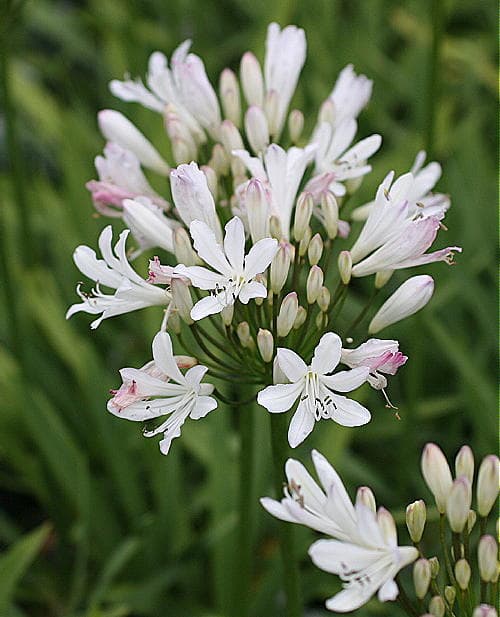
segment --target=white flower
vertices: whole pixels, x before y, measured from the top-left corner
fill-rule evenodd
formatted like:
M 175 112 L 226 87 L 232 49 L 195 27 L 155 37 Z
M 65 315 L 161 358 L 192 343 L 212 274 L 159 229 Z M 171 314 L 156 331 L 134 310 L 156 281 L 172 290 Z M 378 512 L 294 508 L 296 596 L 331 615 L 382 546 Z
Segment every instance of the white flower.
M 107 226 L 102 232 L 99 238 L 99 248 L 104 259 L 97 259 L 95 251 L 84 245 L 77 247 L 73 256 L 76 265 L 83 274 L 96 282 L 96 287 L 91 294 L 84 294 L 80 289 L 80 283 L 76 290 L 84 302 L 72 305 L 66 313 L 66 319 L 81 311 L 101 316 L 90 324 L 92 329 L 97 328 L 103 319 L 151 306 L 158 305 L 167 306 L 172 298 L 167 290 L 156 287 L 148 283 L 133 270 L 127 260 L 125 246 L 129 230 L 125 230 L 121 233 L 113 251 L 111 244 L 112 240 L 112 226 Z M 113 295 L 104 294 L 100 289 L 101 285 L 116 290 Z
M 293 147 L 286 151 L 276 144 L 271 144 L 264 153 L 264 165 L 258 157 L 251 157 L 246 150 L 236 150 L 232 153 L 241 159 L 253 177 L 263 183 L 268 190 L 268 196 L 270 203 L 269 216 L 274 215 L 280 219 L 283 238 L 288 240 L 290 236 L 291 215 L 294 207 L 298 189 L 306 168 L 312 160 L 316 146 L 311 144 L 304 149 Z M 243 184 L 237 191 L 241 197 L 247 185 Z
M 140 250 L 135 252 L 131 257 L 132 259 L 141 252 L 150 248 L 159 247 L 173 253 L 174 249 L 173 238 L 173 230 L 177 223 L 169 219 L 164 215 L 164 211 L 156 205 L 150 199 L 143 197 L 139 197 L 133 200 L 126 198 L 123 202 L 123 218 L 125 223 L 130 229 L 134 237 L 138 242 L 140 246 Z
M 338 126 L 346 119 L 356 118 L 362 110 L 368 103 L 371 97 L 373 82 L 364 75 L 356 75 L 352 64 L 345 67 L 340 73 L 328 100 L 333 103 L 333 117 L 332 119 L 334 127 Z
M 311 365 L 307 366 L 303 360 L 292 350 L 281 348 L 277 349 L 277 361 L 281 370 L 291 383 L 272 385 L 267 387 L 258 394 L 257 401 L 271 413 L 279 413 L 288 411 L 300 396 L 300 402 L 289 426 L 288 439 L 291 447 L 296 447 L 310 434 L 316 421 L 323 419 L 331 419 L 344 426 L 358 426 L 368 423 L 371 417 L 370 412 L 358 402 L 337 394 L 334 392 L 349 392 L 357 388 L 365 382 L 370 372 L 368 367 L 361 367 L 331 375 L 341 358 L 341 338 L 336 334 L 331 332 L 324 335 L 315 350 Z
M 335 612 L 351 612 L 364 604 L 378 591 L 378 599 L 382 602 L 396 599 L 399 591 L 394 578 L 400 570 L 417 559 L 419 551 L 414 547 L 406 546 L 398 547 L 396 527 L 393 518 L 387 510 L 380 508 L 376 514 L 361 502 L 356 502 L 357 539 L 345 542 L 338 540 L 318 540 L 310 547 L 309 554 L 314 564 L 324 571 L 339 575 L 343 583 L 343 590 L 326 601 L 326 608 Z
M 225 308 L 233 305 L 237 299 L 246 304 L 253 298 L 263 298 L 267 296 L 267 290 L 263 284 L 254 280 L 256 275 L 264 272 L 270 264 L 278 249 L 278 244 L 275 239 L 267 238 L 257 241 L 245 257 L 245 234 L 243 225 L 239 217 L 233 217 L 225 227 L 225 234 L 223 248 L 217 241 L 213 231 L 203 222 L 198 220 L 191 223 L 190 231 L 197 253 L 214 271 L 198 266 L 177 266 L 174 272 L 190 279 L 194 287 L 205 290 L 211 290 L 211 294 L 197 302 L 191 312 L 192 319 L 196 321 L 212 314 L 219 313 Z
M 160 449 L 163 454 L 167 454 L 173 439 L 181 434 L 181 427 L 188 417 L 196 420 L 204 417 L 217 406 L 216 400 L 208 395 L 212 393 L 214 388 L 211 384 L 200 383 L 208 369 L 200 365 L 192 367 L 183 375 L 173 354 L 170 336 L 165 332 L 159 332 L 155 337 L 152 344 L 153 360 L 140 369 L 125 368 L 120 371 L 123 383 L 119 390 L 113 392 L 115 396 L 108 402 L 108 411 L 118 417 L 133 421 L 144 422 L 167 416 L 166 420 L 160 422 L 155 428 L 144 430 L 143 434 L 148 438 L 163 433 L 163 438 L 160 442 Z
M 395 375 L 400 366 L 404 365 L 409 358 L 399 351 L 399 342 L 395 340 L 370 339 L 354 349 L 342 349 L 340 362 L 352 368 L 363 366 L 370 368 L 370 373 L 367 379 L 368 383 L 374 388 L 380 390 L 387 387 L 387 379 L 383 374 Z
M 283 127 L 290 101 L 296 88 L 297 82 L 306 57 L 306 41 L 304 31 L 292 25 L 288 26 L 281 30 L 277 23 L 271 23 L 268 27 L 266 42 L 266 52 L 264 66 L 264 74 L 267 97 L 273 96 L 277 97 L 275 118 L 268 118 L 271 133 L 277 140 Z

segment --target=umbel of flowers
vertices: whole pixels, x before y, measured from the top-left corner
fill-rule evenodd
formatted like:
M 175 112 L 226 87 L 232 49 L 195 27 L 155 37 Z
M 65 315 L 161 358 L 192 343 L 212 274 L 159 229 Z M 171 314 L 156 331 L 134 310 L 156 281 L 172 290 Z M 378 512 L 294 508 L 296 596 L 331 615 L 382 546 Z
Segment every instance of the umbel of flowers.
M 370 159 L 382 145 L 378 133 L 356 141 L 357 117 L 370 100 L 373 82 L 347 65 L 341 72 L 306 136 L 304 114 L 290 106 L 306 56 L 305 33 L 293 25 L 282 29 L 273 22 L 268 29 L 263 67 L 250 51 L 242 56 L 238 76 L 228 68 L 221 73 L 217 93 L 205 72 L 203 61 L 189 50 L 192 42 L 184 41 L 168 60 L 160 51 L 151 55 L 145 80 L 111 81 L 110 90 L 120 99 L 141 104 L 160 116 L 170 157 L 168 162 L 129 119 L 113 109 L 99 112 L 98 122 L 106 143 L 103 154 L 95 159 L 98 178 L 86 184 L 99 214 L 118 220 L 124 228 L 115 244 L 111 225 L 104 228 L 98 241 L 100 255 L 86 245 L 76 248 L 73 259 L 84 276 L 96 283 L 90 290 L 80 283 L 77 289 L 81 302 L 70 307 L 67 317 L 82 311 L 96 316 L 90 327 L 96 328 L 106 319 L 148 307 L 157 307 L 159 329 L 152 343 L 152 357 L 142 367 L 121 369 L 122 382 L 107 405 L 113 415 L 143 424 L 145 437 L 160 436 L 160 451 L 166 455 L 186 420 L 198 420 L 217 409 L 218 401 L 225 401 L 223 382 L 254 386 L 256 402 L 272 414 L 287 414 L 289 446 L 300 445 L 320 421 L 332 421 L 349 428 L 369 423 L 372 413 L 356 400 L 356 390 L 366 383 L 380 392 L 389 407 L 388 381 L 408 359 L 396 340 L 372 338 L 390 325 L 411 316 L 426 305 L 434 291 L 434 279 L 422 273 L 409 277 L 390 295 L 383 290 L 393 273 L 438 261 L 452 263 L 459 246 L 431 250 L 451 202 L 446 195 L 432 191 L 442 172 L 438 162 L 425 163 L 425 152 L 419 152 L 410 171 L 397 177 L 391 170 L 378 187 L 372 201 L 348 213 L 348 202 L 371 169 Z M 347 327 L 339 319 L 354 279 L 371 276 L 373 291 L 359 314 L 349 315 Z M 378 523 L 369 512 L 365 523 L 380 528 L 380 549 L 389 551 L 394 541 L 386 513 Z M 151 255 L 148 272 L 132 266 L 130 261 L 146 250 Z M 164 196 L 153 189 L 146 174 L 155 174 L 170 187 Z M 381 592 L 382 599 L 396 595 L 392 577 Z M 401 561 L 413 560 L 414 548 L 401 551 Z M 387 568 L 394 573 L 394 556 L 388 556 Z

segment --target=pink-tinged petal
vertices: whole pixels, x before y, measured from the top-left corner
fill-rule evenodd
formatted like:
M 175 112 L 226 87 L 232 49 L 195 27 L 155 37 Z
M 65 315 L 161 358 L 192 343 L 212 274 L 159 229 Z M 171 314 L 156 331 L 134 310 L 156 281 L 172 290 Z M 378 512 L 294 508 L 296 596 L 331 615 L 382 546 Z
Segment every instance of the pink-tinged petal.
M 367 379 L 370 372 L 369 367 L 362 366 L 353 369 L 339 372 L 334 375 L 322 377 L 321 380 L 329 389 L 339 392 L 349 392 L 361 386 Z
M 294 448 L 301 444 L 313 430 L 315 422 L 315 416 L 309 411 L 305 402 L 301 401 L 298 406 L 296 411 L 293 416 L 289 426 L 288 435 L 288 439 L 290 447 Z
M 394 269 L 401 269 L 423 265 L 440 261 L 444 261 L 450 265 L 454 263 L 453 260 L 455 252 L 460 253 L 462 252 L 462 247 L 452 246 L 441 249 L 434 252 L 422 255 L 420 257 L 412 258 L 400 262 L 394 266 Z
M 195 406 L 190 414 L 190 418 L 196 420 L 205 417 L 208 413 L 217 408 L 217 402 L 214 398 L 207 396 L 201 396 L 197 398 Z
M 231 277 L 232 269 L 216 239 L 214 232 L 202 221 L 196 220 L 191 223 L 190 228 L 190 232 L 193 239 L 194 247 L 198 254 L 204 261 L 218 272 L 226 276 Z
M 234 217 L 225 225 L 224 250 L 226 255 L 233 269 L 234 270 L 239 273 L 243 271 L 243 265 L 245 246 L 245 234 L 243 224 L 238 217 Z
M 247 281 L 251 279 L 258 274 L 263 273 L 268 267 L 278 251 L 278 244 L 277 240 L 269 238 L 264 238 L 253 245 L 245 259 L 244 275 Z
M 210 315 L 220 313 L 227 305 L 225 301 L 226 299 L 226 294 L 222 293 L 215 296 L 210 295 L 202 299 L 195 304 L 191 310 L 191 317 L 195 322 Z
M 203 290 L 210 290 L 215 289 L 218 284 L 221 285 L 225 283 L 227 279 L 223 275 L 219 274 L 200 266 L 187 266 L 180 264 L 175 267 L 173 274 L 188 278 L 192 282 L 193 286 Z
M 172 343 L 169 334 L 165 332 L 158 332 L 154 338 L 152 346 L 153 356 L 156 366 L 173 380 L 180 384 L 185 384 L 186 382 L 184 377 L 178 367 L 173 354 Z
M 342 344 L 340 337 L 336 334 L 330 331 L 322 336 L 315 350 L 311 365 L 312 370 L 322 375 L 326 375 L 334 370 L 338 364 L 340 360 Z
M 358 402 L 343 396 L 337 395 L 332 395 L 333 401 L 336 406 L 336 409 L 333 414 L 332 419 L 339 424 L 345 426 L 350 427 L 361 426 L 369 422 L 371 418 L 370 412 Z
M 277 353 L 277 360 L 282 371 L 290 382 L 299 382 L 306 375 L 308 368 L 304 361 L 294 351 L 284 348 L 278 348 Z
M 247 304 L 251 298 L 267 298 L 267 290 L 265 286 L 261 283 L 257 281 L 252 281 L 252 282 L 245 284 L 242 288 L 239 294 L 239 299 L 243 304 Z
M 302 390 L 302 384 L 291 383 L 293 384 L 280 384 L 269 386 L 258 393 L 257 400 L 258 403 L 272 413 L 279 413 L 287 411 L 291 408 L 299 396 Z

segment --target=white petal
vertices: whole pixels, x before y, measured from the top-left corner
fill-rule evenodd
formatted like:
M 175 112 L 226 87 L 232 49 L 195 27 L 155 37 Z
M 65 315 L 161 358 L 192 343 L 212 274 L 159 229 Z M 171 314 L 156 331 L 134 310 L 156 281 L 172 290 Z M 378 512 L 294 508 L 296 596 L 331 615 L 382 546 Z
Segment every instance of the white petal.
M 378 594 L 378 598 L 380 602 L 393 601 L 397 598 L 399 591 L 398 587 L 396 583 L 393 579 L 390 579 L 384 583 L 384 584 L 379 590 Z
M 368 567 L 379 559 L 379 554 L 375 551 L 353 544 L 336 540 L 320 540 L 313 543 L 309 549 L 309 554 L 314 564 L 321 569 L 332 574 L 340 574 L 345 570 L 343 566 L 347 565 L 349 569 L 354 569 L 359 570 Z
M 334 612 L 345 613 L 353 611 L 359 608 L 369 600 L 376 590 L 372 585 L 367 585 L 364 587 L 356 586 L 346 589 L 345 589 L 326 601 L 325 605 L 327 609 Z
M 224 275 L 216 273 L 206 268 L 199 266 L 187 266 L 180 264 L 174 268 L 174 274 L 182 275 L 190 279 L 194 287 L 204 290 L 211 290 L 216 288 L 217 284 L 222 285 L 228 280 Z
M 351 370 L 341 371 L 333 375 L 322 377 L 321 380 L 327 387 L 335 391 L 342 392 L 349 392 L 361 386 L 368 378 L 370 371 L 369 367 L 361 366 Z
M 341 479 L 339 475 L 323 455 L 316 450 L 312 450 L 312 457 L 315 468 L 319 478 L 327 494 L 329 494 L 335 486 L 335 500 L 342 503 L 345 510 L 349 515 L 350 521 L 355 523 L 354 508 Z
M 288 440 L 291 447 L 294 448 L 304 441 L 314 428 L 315 420 L 314 415 L 309 411 L 307 406 L 304 401 L 301 401 L 298 406 L 296 411 L 293 416 L 289 426 L 288 435 Z
M 74 261 L 79 270 L 87 277 L 101 284 L 115 289 L 119 286 L 123 276 L 110 268 L 103 259 L 97 259 L 95 251 L 88 246 L 82 245 L 75 249 L 73 256 Z
M 191 223 L 190 227 L 190 231 L 193 241 L 195 249 L 200 257 L 217 271 L 227 276 L 231 276 L 232 269 L 216 239 L 214 232 L 202 221 L 196 220 Z
M 248 281 L 256 275 L 264 272 L 270 264 L 278 250 L 278 244 L 277 240 L 269 238 L 264 238 L 253 245 L 245 259 L 244 275 Z
M 255 298 L 267 298 L 267 290 L 265 286 L 261 283 L 257 281 L 253 281 L 244 285 L 241 290 L 238 297 L 240 301 L 244 304 L 248 303 L 250 299 Z
M 173 430 L 164 433 L 164 437 L 159 443 L 160 450 L 163 455 L 167 455 L 168 453 L 173 439 L 181 435 L 181 429 L 182 423 Z
M 178 383 L 184 385 L 186 382 L 184 377 L 178 367 L 173 354 L 172 343 L 169 334 L 165 332 L 160 332 L 154 337 L 152 347 L 155 364 L 168 376 Z
M 304 361 L 294 351 L 284 348 L 278 348 L 277 353 L 277 360 L 282 371 L 289 380 L 291 382 L 299 382 L 306 375 L 308 368 Z
M 323 508 L 326 500 L 326 496 L 304 466 L 297 460 L 291 458 L 286 461 L 285 470 L 289 485 L 293 479 L 295 485 L 300 487 L 300 493 L 304 500 L 304 504 L 309 508 L 319 511 Z
M 226 307 L 224 295 L 226 294 L 219 294 L 215 296 L 210 295 L 197 302 L 193 307 L 190 314 L 192 319 L 195 321 L 199 320 L 210 315 L 219 313 Z
M 271 413 L 279 413 L 287 411 L 292 407 L 302 390 L 302 385 L 294 383 L 292 384 L 280 384 L 269 386 L 259 392 L 257 398 L 257 402 L 264 407 Z
M 287 508 L 280 502 L 276 500 L 269 498 L 265 497 L 260 499 L 260 503 L 268 513 L 281 520 L 288 522 L 297 522 L 295 518 L 291 514 Z
M 342 343 L 340 338 L 337 334 L 330 332 L 323 335 L 315 350 L 311 365 L 312 370 L 322 375 L 332 372 L 338 364 L 340 360 Z
M 196 365 L 188 370 L 185 375 L 186 382 L 193 390 L 198 391 L 202 380 L 208 369 L 202 365 Z
M 371 418 L 370 412 L 358 402 L 348 398 L 338 395 L 333 395 L 333 400 L 336 406 L 336 409 L 333 415 L 333 420 L 339 424 L 350 427 L 359 426 L 363 425 L 369 422 Z
M 199 419 L 205 417 L 210 411 L 214 410 L 217 406 L 217 402 L 214 398 L 207 396 L 200 396 L 197 400 L 196 404 L 190 414 L 190 418 L 195 419 Z
M 225 225 L 224 250 L 226 255 L 232 267 L 236 272 L 241 273 L 243 272 L 243 263 L 245 247 L 245 234 L 243 224 L 238 217 L 234 217 Z

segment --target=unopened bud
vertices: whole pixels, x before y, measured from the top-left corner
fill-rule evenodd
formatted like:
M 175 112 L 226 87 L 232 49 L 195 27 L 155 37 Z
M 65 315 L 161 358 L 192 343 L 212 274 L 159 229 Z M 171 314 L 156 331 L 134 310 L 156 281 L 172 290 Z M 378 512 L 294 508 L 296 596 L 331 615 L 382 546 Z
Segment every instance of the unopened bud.
M 440 596 L 435 596 L 430 599 L 429 608 L 430 614 L 436 617 L 444 617 L 445 611 L 446 609 L 444 601 Z
M 375 497 L 372 491 L 369 487 L 363 486 L 358 488 L 356 496 L 356 504 L 361 503 L 371 510 L 372 512 L 376 513 L 376 502 Z
M 480 538 L 478 548 L 478 562 L 481 579 L 486 582 L 491 582 L 495 580 L 497 576 L 498 561 L 497 563 L 498 548 L 496 540 L 490 535 L 485 535 Z
M 316 316 L 315 321 L 316 326 L 319 331 L 325 330 L 328 323 L 328 316 L 327 314 L 323 312 L 319 312 Z
M 456 590 L 454 586 L 448 585 L 446 585 L 444 590 L 444 594 L 446 601 L 450 607 L 451 608 L 453 607 L 456 597 Z
M 293 329 L 297 330 L 298 329 L 303 325 L 306 319 L 307 315 L 307 311 L 304 307 L 300 306 L 299 306 L 295 320 L 293 325 Z
M 308 226 L 299 244 L 299 248 L 298 249 L 300 258 L 301 257 L 302 257 L 306 254 L 312 234 L 310 226 L 309 228 Z
M 229 120 L 225 120 L 221 123 L 220 130 L 220 135 L 221 141 L 228 155 L 231 156 L 233 150 L 237 150 L 244 149 L 244 145 L 240 134 L 237 128 L 234 123 Z
M 407 506 L 406 513 L 406 522 L 409 534 L 413 542 L 417 543 L 421 541 L 426 521 L 426 506 L 424 500 L 417 500 Z
M 245 165 L 241 159 L 233 156 L 230 161 L 230 170 L 233 177 L 233 189 L 235 189 L 247 180 L 246 171 Z
M 323 225 L 330 239 L 334 239 L 337 235 L 338 231 L 339 209 L 337 201 L 334 195 L 329 191 L 322 192 L 320 204 L 323 221 Z
M 247 348 L 251 340 L 251 337 L 249 325 L 246 321 L 243 321 L 238 324 L 236 329 L 237 335 L 243 348 Z
M 270 331 L 265 329 L 259 329 L 257 336 L 257 345 L 261 356 L 263 361 L 267 363 L 271 361 L 273 357 L 274 345 L 273 337 Z
M 387 545 L 394 543 L 397 536 L 396 524 L 392 515 L 386 508 L 380 507 L 377 512 L 377 520 L 378 526 Z M 418 552 L 414 549 L 416 554 Z
M 279 107 L 279 93 L 274 90 L 269 90 L 266 95 L 264 106 L 265 114 L 267 118 L 269 130 L 269 134 L 273 137 L 277 137 L 281 128 L 279 124 L 280 120 Z
M 472 617 L 497 617 L 497 612 L 495 608 L 489 605 L 485 604 L 481 604 L 474 609 Z
M 218 176 L 225 176 L 229 171 L 229 156 L 222 144 L 218 143 L 214 145 L 212 151 L 212 155 L 210 160 L 209 165 L 214 169 Z
M 459 476 L 453 483 L 448 496 L 446 504 L 446 513 L 452 531 L 458 533 L 462 532 L 467 522 L 471 504 L 472 494 L 471 484 L 466 476 Z
M 186 230 L 182 227 L 178 227 L 174 232 L 173 236 L 174 246 L 174 253 L 178 262 L 187 266 L 191 266 L 199 263 L 199 259 L 192 247 L 190 238 Z
M 308 256 L 309 262 L 311 266 L 318 264 L 321 258 L 323 251 L 323 241 L 319 233 L 316 233 L 311 239 L 309 243 L 308 250 Z
M 318 120 L 321 124 L 321 122 L 326 122 L 330 124 L 333 124 L 335 117 L 335 106 L 333 102 L 329 97 L 321 104 L 318 116 Z
M 217 200 L 218 188 L 218 180 L 217 175 L 213 168 L 207 165 L 201 166 L 201 168 L 207 180 L 207 184 L 210 191 L 215 201 Z
M 296 241 L 300 242 L 309 226 L 310 221 L 314 204 L 312 195 L 309 193 L 302 193 L 298 196 L 295 212 L 293 233 Z
M 315 303 L 319 295 L 321 288 L 323 284 L 324 277 L 322 269 L 318 266 L 312 266 L 309 272 L 306 284 L 307 300 L 308 303 L 311 304 Z
M 277 331 L 278 337 L 286 337 L 289 333 L 294 325 L 298 310 L 298 298 L 296 292 L 291 292 L 284 298 L 281 304 L 277 320 Z
M 440 564 L 438 558 L 435 556 L 431 557 L 430 557 L 428 561 L 429 561 L 431 569 L 431 577 L 432 579 L 436 579 L 438 577 L 440 569 Z
M 350 252 L 346 250 L 340 252 L 338 259 L 338 267 L 341 279 L 344 285 L 349 284 L 351 278 L 352 266 L 352 258 Z
M 266 193 L 263 184 L 258 180 L 253 177 L 248 183 L 245 193 L 245 204 L 250 232 L 251 237 L 254 243 L 269 236 L 269 217 L 268 215 L 269 205 Z
M 413 569 L 413 581 L 416 595 L 418 599 L 423 599 L 427 593 L 431 579 L 431 569 L 428 559 L 420 558 L 415 563 Z
M 477 519 L 477 515 L 475 511 L 474 510 L 470 510 L 468 515 L 467 524 L 467 532 L 470 534 L 475 524 Z
M 283 236 L 280 218 L 276 215 L 272 215 L 269 220 L 269 226 L 270 236 L 278 240 L 281 240 Z
M 353 195 L 360 187 L 363 181 L 363 176 L 359 176 L 355 178 L 350 178 L 346 180 L 345 185 L 347 192 L 349 195 Z
M 376 289 L 380 289 L 385 286 L 392 276 L 395 270 L 383 270 L 379 271 L 375 274 L 374 285 Z
M 220 98 L 225 118 L 231 121 L 238 127 L 240 123 L 241 111 L 241 107 L 239 87 L 237 78 L 233 71 L 227 68 L 222 71 L 220 76 L 219 87 Z
M 172 301 L 180 317 L 189 325 L 193 323 L 190 313 L 193 306 L 193 303 L 190 291 L 190 286 L 182 277 L 173 276 L 171 280 L 171 287 Z
M 181 331 L 181 322 L 179 314 L 175 311 L 172 311 L 169 316 L 168 320 L 168 324 L 169 330 L 170 330 L 176 334 L 179 334 Z
M 192 356 L 182 355 L 175 355 L 174 358 L 178 368 L 185 369 L 189 369 L 198 364 L 198 360 Z
M 295 109 L 290 112 L 288 120 L 288 127 L 290 139 L 293 144 L 296 144 L 300 137 L 302 133 L 304 125 L 304 114 L 299 110 Z
M 181 138 L 175 137 L 171 139 L 172 152 L 176 165 L 188 163 L 193 159 L 193 151 L 190 147 L 189 143 Z
M 469 563 L 465 559 L 461 559 L 455 563 L 455 578 L 461 590 L 466 590 L 469 584 L 470 579 L 471 575 L 471 569 Z
M 246 52 L 242 58 L 240 66 L 240 79 L 244 95 L 248 105 L 257 105 L 261 107 L 263 106 L 264 98 L 264 83 L 260 65 L 254 54 L 250 52 Z
M 270 289 L 277 295 L 285 285 L 288 275 L 293 252 L 293 245 L 286 242 L 280 242 L 279 245 L 278 250 L 270 266 Z
M 488 515 L 493 505 L 497 501 L 499 486 L 499 460 L 497 456 L 493 455 L 489 455 L 484 458 L 479 469 L 477 483 L 477 508 L 479 515 L 484 517 Z
M 224 307 L 224 308 L 221 312 L 221 317 L 223 322 L 225 326 L 227 326 L 231 325 L 233 319 L 234 311 L 234 305 L 229 305 Z
M 250 106 L 246 112 L 245 117 L 245 133 L 252 149 L 257 154 L 263 152 L 269 144 L 269 131 L 267 119 L 262 109 L 257 106 Z
M 436 444 L 428 443 L 424 448 L 421 460 L 421 467 L 424 478 L 435 499 L 438 510 L 443 515 L 446 510 L 446 503 L 453 483 L 451 473 L 446 459 L 442 451 Z
M 320 291 L 319 295 L 317 299 L 317 303 L 321 311 L 321 312 L 325 313 L 328 309 L 330 305 L 331 298 L 329 290 L 324 286 L 323 286 Z
M 257 274 L 254 280 L 261 283 L 267 288 L 267 279 L 265 275 L 263 274 Z M 264 302 L 264 298 L 255 298 L 254 302 L 257 306 L 261 306 Z M 271 290 L 269 290 L 268 295 L 268 297 L 272 298 L 272 294 Z
M 461 476 L 467 477 L 472 486 L 474 471 L 474 458 L 473 453 L 471 449 L 468 445 L 464 445 L 459 451 L 456 457 L 455 462 L 455 473 L 457 478 Z

